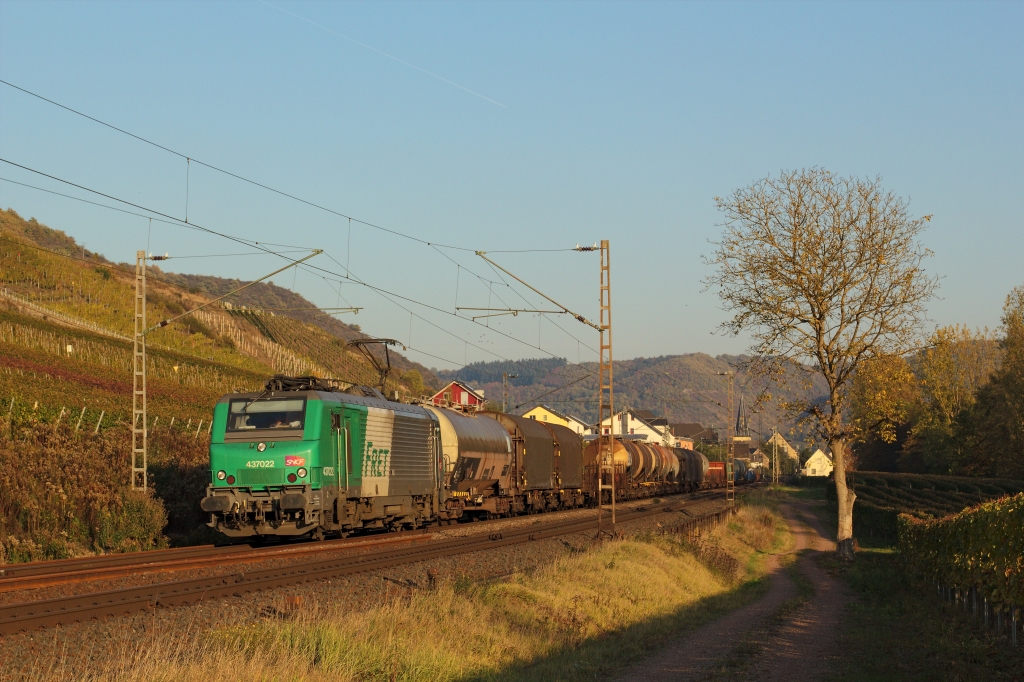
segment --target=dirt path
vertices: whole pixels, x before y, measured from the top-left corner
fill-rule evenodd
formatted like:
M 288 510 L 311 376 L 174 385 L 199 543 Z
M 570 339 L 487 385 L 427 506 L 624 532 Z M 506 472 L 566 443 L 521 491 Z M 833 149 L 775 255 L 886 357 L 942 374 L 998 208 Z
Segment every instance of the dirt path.
M 732 676 L 733 680 L 788 681 L 820 680 L 827 674 L 836 656 L 835 649 L 844 610 L 850 595 L 844 584 L 824 572 L 814 560 L 817 553 L 835 550 L 835 543 L 807 505 L 794 503 L 789 511 L 797 514 L 803 523 L 806 536 L 805 546 L 812 551 L 804 553 L 797 561 L 797 569 L 812 583 L 814 594 L 810 601 L 775 627 L 770 638 L 761 644 L 760 653 L 747 663 L 744 673 Z
M 796 540 L 790 554 L 812 549 L 797 560 L 798 569 L 814 584 L 815 595 L 811 602 L 790 616 L 773 634 L 754 659 L 732 674 L 722 673 L 723 661 L 748 636 L 763 628 L 784 603 L 798 594 L 796 586 L 780 565 L 779 554 L 768 557 L 769 591 L 763 598 L 697 630 L 686 638 L 672 642 L 659 653 L 625 670 L 617 679 L 622 681 L 641 680 L 648 682 L 678 682 L 725 678 L 767 680 L 818 680 L 826 671 L 846 596 L 839 584 L 817 567 L 812 558 L 815 552 L 834 549 L 834 544 L 806 506 L 800 503 L 791 503 L 780 508 Z

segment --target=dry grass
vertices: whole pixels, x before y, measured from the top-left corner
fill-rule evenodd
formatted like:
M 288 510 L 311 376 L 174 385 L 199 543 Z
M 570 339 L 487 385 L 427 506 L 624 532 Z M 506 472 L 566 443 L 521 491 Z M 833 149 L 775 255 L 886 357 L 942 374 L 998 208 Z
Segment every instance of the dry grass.
M 156 648 L 125 650 L 98 669 L 88 671 L 56 663 L 35 679 L 158 680 L 339 680 L 584 680 L 602 676 L 651 651 L 663 638 L 684 632 L 754 599 L 763 592 L 763 563 L 750 558 L 785 542 L 783 522 L 766 507 L 746 505 L 727 527 L 721 527 L 705 539 L 731 554 L 740 568 L 737 575 L 725 575 L 700 563 L 683 539 L 649 534 L 598 546 L 580 554 L 564 557 L 531 573 L 517 573 L 504 580 L 472 583 L 464 579 L 440 583 L 436 589 L 392 598 L 375 610 L 349 613 L 341 606 L 311 608 L 293 618 L 259 618 L 247 623 L 180 638 L 166 638 Z

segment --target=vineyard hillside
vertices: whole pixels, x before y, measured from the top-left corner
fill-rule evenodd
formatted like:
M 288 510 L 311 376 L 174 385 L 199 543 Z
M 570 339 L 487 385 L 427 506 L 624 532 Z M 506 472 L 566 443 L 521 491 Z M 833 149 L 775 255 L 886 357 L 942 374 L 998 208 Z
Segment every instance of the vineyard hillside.
M 267 308 L 312 308 L 304 298 L 271 284 L 253 286 L 229 308 L 217 304 L 147 335 L 149 491 L 130 491 L 134 281 L 134 266 L 116 263 L 87 250 L 69 236 L 9 210 L 0 212 L 0 564 L 101 552 L 127 551 L 218 540 L 206 532 L 198 504 L 209 481 L 208 447 L 212 407 L 221 395 L 238 390 L 258 390 L 272 373 L 315 374 L 362 384 L 376 384 L 377 374 L 365 357 L 345 347 L 346 340 L 363 335 L 358 328 L 315 317 L 315 311 L 272 311 Z M 169 275 L 153 267 L 147 280 L 147 322 L 151 325 L 192 309 L 242 283 L 213 277 Z M 409 395 L 423 390 L 422 380 L 409 372 L 418 368 L 428 384 L 438 380 L 427 370 L 393 353 L 395 370 L 386 389 Z
M 851 476 L 851 484 L 857 496 L 855 504 L 855 518 L 858 532 L 895 541 L 897 533 L 899 514 L 906 514 L 920 520 L 938 519 L 959 513 L 967 508 L 1004 497 L 1024 492 L 1024 481 L 1011 479 L 964 477 L 937 475 L 875 472 L 854 472 Z M 835 505 L 834 484 L 827 487 L 830 504 Z
M 134 267 L 112 262 L 81 247 L 72 237 L 8 210 L 0 212 L 0 387 L 2 399 L 19 399 L 59 411 L 63 407 L 103 411 L 112 418 L 122 418 L 130 411 L 131 337 L 133 330 Z M 365 384 L 376 384 L 376 373 L 363 356 L 344 346 L 347 340 L 364 336 L 359 329 L 309 310 L 275 311 L 270 308 L 315 308 L 307 299 L 273 284 L 257 284 L 243 292 L 229 309 L 218 304 L 148 334 L 151 415 L 159 416 L 164 406 L 175 407 L 183 419 L 207 414 L 218 396 L 235 389 L 256 390 L 271 373 L 314 374 Z M 235 280 L 204 276 L 172 275 L 151 267 L 147 290 L 147 320 L 150 325 L 194 308 L 243 284 Z M 412 390 L 400 379 L 409 369 L 418 369 L 428 383 L 437 379 L 427 370 L 393 352 L 394 374 L 387 388 L 408 394 Z

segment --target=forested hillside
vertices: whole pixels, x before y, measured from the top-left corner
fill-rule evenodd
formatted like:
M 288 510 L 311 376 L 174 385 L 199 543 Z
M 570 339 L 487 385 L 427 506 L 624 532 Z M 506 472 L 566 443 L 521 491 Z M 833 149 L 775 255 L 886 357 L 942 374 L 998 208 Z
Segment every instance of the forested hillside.
M 794 425 L 782 408 L 782 402 L 806 395 L 816 397 L 825 394 L 824 384 L 818 380 L 807 390 L 797 381 L 781 390 L 772 388 L 772 400 L 763 403 L 757 412 L 753 411 L 755 401 L 765 387 L 765 383 L 741 372 L 743 357 L 722 355 L 715 357 L 700 353 L 614 361 L 614 388 L 617 411 L 625 406 L 648 410 L 667 417 L 671 422 L 696 422 L 723 428 L 726 422 L 727 388 L 721 372 L 736 371 L 736 393 L 733 420 L 742 395 L 752 435 L 760 428 L 769 435 L 775 425 L 788 435 Z M 574 414 L 590 422 L 596 420 L 596 363 L 571 364 L 563 359 L 537 359 L 514 362 L 474 363 L 460 370 L 437 372 L 441 381 L 459 379 L 484 390 L 490 400 L 500 401 L 502 373 L 507 372 L 520 375 L 510 381 L 510 407 L 521 413 L 540 403 Z

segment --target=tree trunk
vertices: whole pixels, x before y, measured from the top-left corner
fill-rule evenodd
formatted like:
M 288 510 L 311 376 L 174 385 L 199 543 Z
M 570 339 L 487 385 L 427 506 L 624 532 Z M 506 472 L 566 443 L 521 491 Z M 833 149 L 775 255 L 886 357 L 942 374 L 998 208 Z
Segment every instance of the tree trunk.
M 842 558 L 850 560 L 854 559 L 853 532 L 853 509 L 856 495 L 847 485 L 846 475 L 845 448 L 845 441 L 841 439 L 831 443 L 834 460 L 834 475 L 838 505 L 837 554 Z

